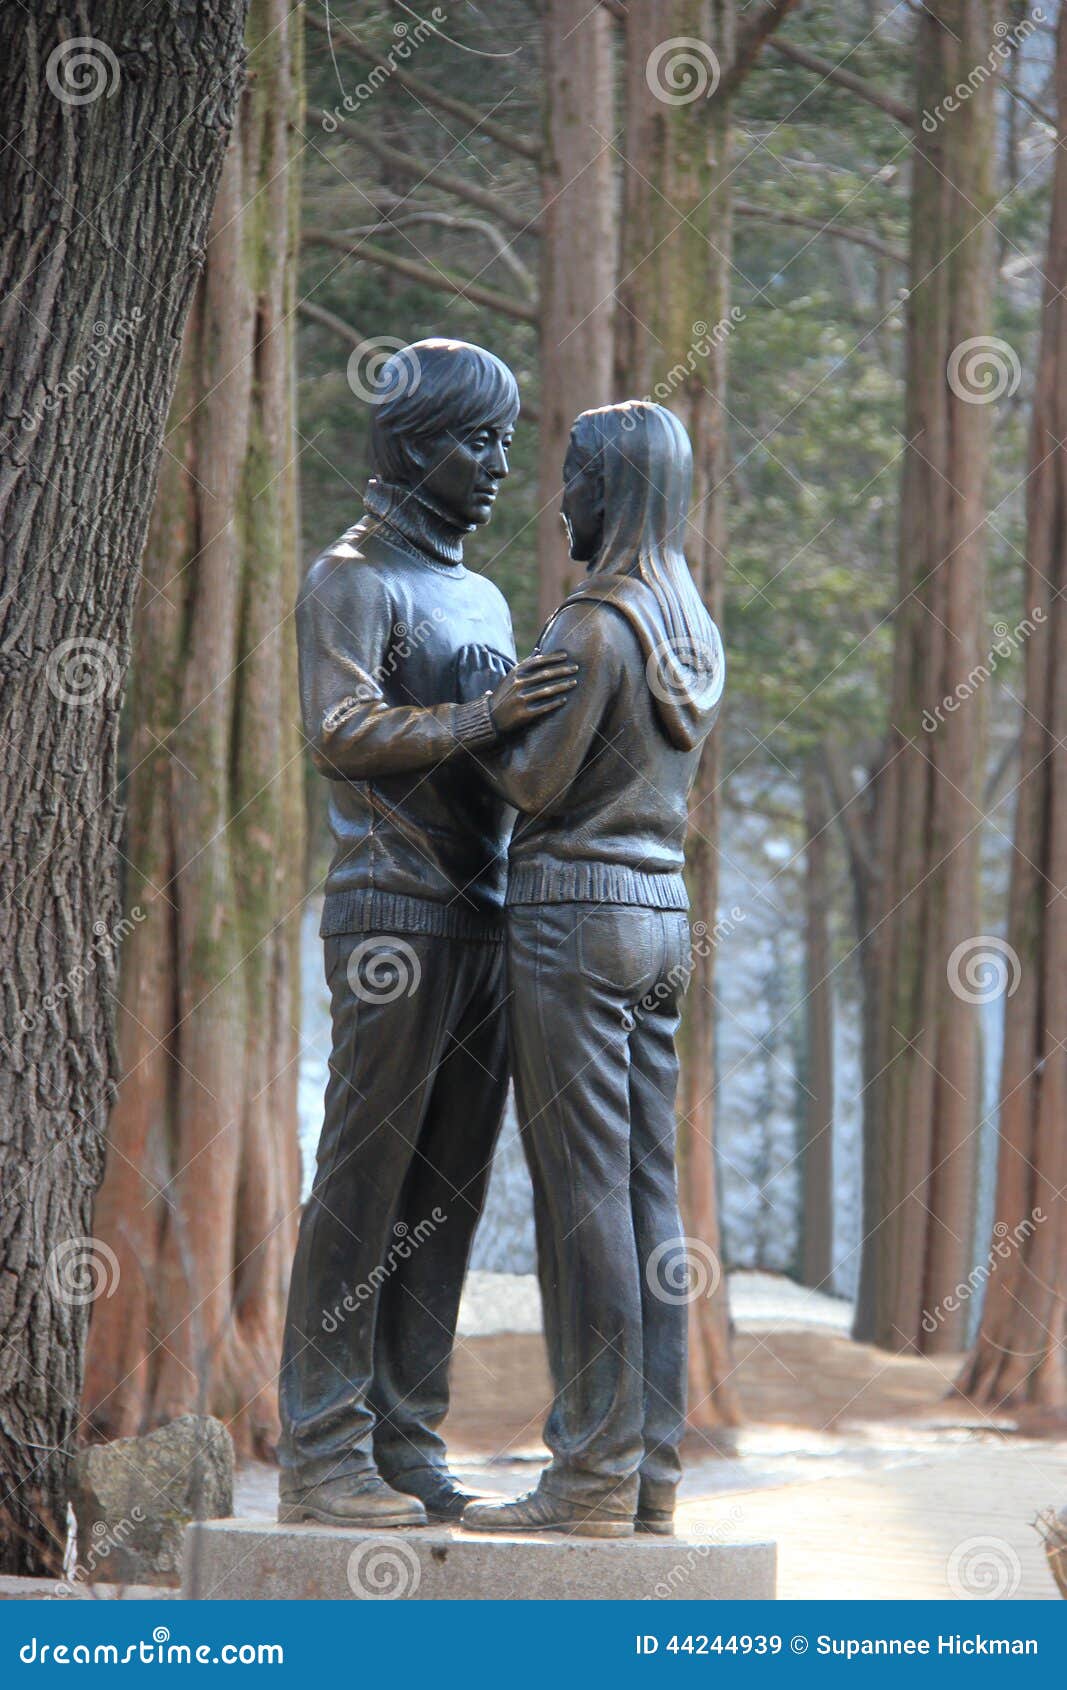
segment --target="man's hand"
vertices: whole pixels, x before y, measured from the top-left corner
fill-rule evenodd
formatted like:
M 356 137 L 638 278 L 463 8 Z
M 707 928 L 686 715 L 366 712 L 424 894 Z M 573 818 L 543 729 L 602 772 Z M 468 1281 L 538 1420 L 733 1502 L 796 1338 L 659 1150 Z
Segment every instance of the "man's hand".
M 578 668 L 563 650 L 529 656 L 517 664 L 490 695 L 489 705 L 493 723 L 500 735 L 512 733 L 526 726 L 538 717 L 553 712 L 564 704 L 569 693 L 575 687 Z

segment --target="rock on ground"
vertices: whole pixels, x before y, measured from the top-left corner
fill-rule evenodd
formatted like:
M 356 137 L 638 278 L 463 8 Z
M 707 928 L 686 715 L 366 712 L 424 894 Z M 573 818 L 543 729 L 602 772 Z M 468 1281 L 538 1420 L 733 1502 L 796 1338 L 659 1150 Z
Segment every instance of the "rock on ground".
M 207 1416 L 185 1415 L 145 1435 L 87 1447 L 76 1455 L 72 1477 L 72 1504 L 77 1522 L 77 1565 L 67 1578 L 72 1582 L 169 1583 L 180 1579 L 183 1532 L 190 1520 L 229 1517 L 233 1511 L 234 1450 L 230 1434 L 221 1421 Z

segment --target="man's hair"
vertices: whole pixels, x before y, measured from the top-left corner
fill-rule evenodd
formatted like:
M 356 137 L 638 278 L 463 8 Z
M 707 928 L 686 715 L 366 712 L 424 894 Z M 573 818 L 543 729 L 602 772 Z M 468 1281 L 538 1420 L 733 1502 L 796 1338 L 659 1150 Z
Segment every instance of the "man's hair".
M 484 349 L 462 341 L 434 338 L 418 341 L 395 352 L 382 367 L 377 381 L 382 396 L 373 407 L 370 422 L 370 459 L 372 473 L 387 481 L 407 482 L 419 472 L 409 448 L 447 432 L 462 436 L 485 426 L 514 426 L 521 405 L 514 375 L 502 361 Z

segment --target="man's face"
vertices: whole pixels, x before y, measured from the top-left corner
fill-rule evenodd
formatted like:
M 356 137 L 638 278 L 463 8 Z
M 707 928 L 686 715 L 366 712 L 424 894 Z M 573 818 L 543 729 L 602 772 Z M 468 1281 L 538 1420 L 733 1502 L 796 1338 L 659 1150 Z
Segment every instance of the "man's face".
M 562 513 L 568 535 L 571 558 L 576 562 L 589 563 L 595 561 L 603 540 L 603 506 L 599 474 L 595 465 L 582 459 L 572 442 L 568 448 L 563 467 L 564 485 Z
M 489 521 L 499 485 L 509 473 L 508 453 L 512 442 L 513 424 L 487 424 L 461 436 L 449 432 L 420 445 L 418 488 L 429 494 L 459 527 L 481 526 Z

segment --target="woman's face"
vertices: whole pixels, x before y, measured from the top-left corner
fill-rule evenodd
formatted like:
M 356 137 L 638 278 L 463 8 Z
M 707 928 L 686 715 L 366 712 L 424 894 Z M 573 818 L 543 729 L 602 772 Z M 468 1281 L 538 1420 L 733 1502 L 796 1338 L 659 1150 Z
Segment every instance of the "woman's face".
M 602 488 L 598 460 L 589 458 L 578 450 L 572 437 L 565 459 L 563 471 L 564 487 L 562 502 L 562 515 L 568 533 L 571 558 L 576 562 L 591 563 L 596 559 L 602 545 L 604 521 Z

